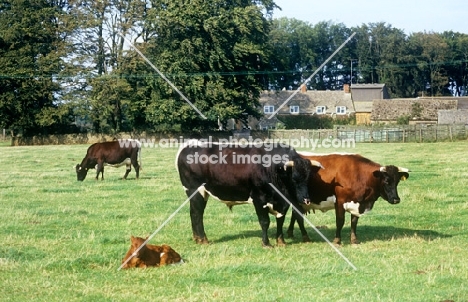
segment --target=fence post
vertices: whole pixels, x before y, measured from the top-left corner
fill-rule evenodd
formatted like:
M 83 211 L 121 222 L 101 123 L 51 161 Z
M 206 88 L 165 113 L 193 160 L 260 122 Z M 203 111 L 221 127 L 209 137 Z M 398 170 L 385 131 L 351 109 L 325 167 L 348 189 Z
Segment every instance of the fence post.
M 452 133 L 452 129 L 451 125 L 448 125 L 449 131 L 449 133 L 450 141 L 454 142 L 453 141 Z
M 422 141 L 422 128 L 420 128 L 419 130 L 420 144 Z

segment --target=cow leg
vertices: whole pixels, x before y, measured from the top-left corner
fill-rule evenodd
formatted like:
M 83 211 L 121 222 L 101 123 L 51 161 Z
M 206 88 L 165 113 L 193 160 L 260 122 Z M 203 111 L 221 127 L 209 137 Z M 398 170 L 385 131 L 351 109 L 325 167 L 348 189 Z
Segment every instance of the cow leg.
M 296 218 L 294 209 L 293 208 L 290 223 L 287 232 L 288 238 L 293 238 L 294 236 L 294 225 L 297 219 Z
M 255 198 L 253 203 L 255 207 L 256 212 L 262 231 L 262 246 L 265 247 L 270 248 L 272 247 L 270 243 L 269 244 L 268 232 L 270 221 L 268 209 L 264 208 L 263 207 Z
M 304 224 L 304 220 L 303 216 L 299 214 L 293 209 L 292 217 L 295 217 L 296 221 L 297 220 L 301 233 L 303 242 L 311 242 L 311 241 L 305 228 Z
M 345 211 L 343 207 L 343 203 L 338 201 L 335 204 L 336 227 L 336 232 L 334 242 L 337 245 L 341 245 L 341 235 L 342 229 L 344 225 L 345 219 Z
M 351 244 L 358 244 L 360 243 L 358 239 L 357 240 L 356 232 L 357 226 L 359 218 L 359 217 L 352 215 L 351 216 Z
M 284 240 L 283 230 L 284 220 L 285 222 L 285 217 L 284 215 L 280 217 L 278 217 L 276 219 L 277 225 L 277 229 L 276 238 L 277 246 L 285 246 L 286 244 Z
M 102 162 L 98 162 L 96 166 L 96 171 L 97 169 L 96 176 L 96 180 L 100 179 L 99 178 L 99 174 L 101 173 L 101 180 L 104 180 L 104 163 Z
M 198 192 L 190 199 L 190 212 L 191 222 L 192 226 L 193 238 L 197 244 L 208 244 L 209 242 L 206 236 L 204 228 L 203 217 L 207 202 L 207 198 L 205 198 Z M 187 191 L 187 195 L 190 197 L 194 192 L 193 189 L 192 191 Z
M 132 157 L 131 162 L 135 170 L 136 174 L 136 179 L 140 178 L 139 177 L 139 173 L 140 167 L 138 161 L 138 159 L 137 158 L 133 158 Z M 131 170 L 131 167 L 130 168 Z
M 128 175 L 131 171 L 131 165 L 126 165 L 126 172 L 124 176 L 123 175 L 123 179 L 126 179 Z

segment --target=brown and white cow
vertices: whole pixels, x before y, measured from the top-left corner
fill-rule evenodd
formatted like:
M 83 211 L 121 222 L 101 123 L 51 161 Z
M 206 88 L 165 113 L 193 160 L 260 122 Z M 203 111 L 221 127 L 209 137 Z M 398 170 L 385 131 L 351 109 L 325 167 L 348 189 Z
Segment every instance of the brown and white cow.
M 357 154 L 329 154 L 321 155 L 304 152 L 298 152 L 300 156 L 306 159 L 319 161 L 325 168 L 309 178 L 309 195 L 312 202 L 308 205 L 301 205 L 305 211 L 316 210 L 326 211 L 335 209 L 336 221 L 336 232 L 334 243 L 341 244 L 341 233 L 345 220 L 345 213 L 349 212 L 351 216 L 351 244 L 359 243 L 356 234 L 356 230 L 359 218 L 373 209 L 375 202 L 380 196 L 391 204 L 397 204 L 401 201 L 397 191 L 398 182 L 409 177 L 408 169 L 391 165 L 383 166 Z M 297 214 L 293 212 L 290 225 L 288 229 L 288 235 L 292 236 L 295 221 L 297 218 L 304 241 L 310 241 L 301 219 L 298 219 Z
M 100 172 L 101 174 L 101 179 L 104 180 L 104 166 L 106 165 L 116 167 L 126 165 L 126 172 L 122 179 L 126 179 L 131 169 L 131 164 L 135 168 L 137 180 L 139 177 L 139 173 L 141 166 L 141 145 L 140 141 L 127 139 L 127 140 L 114 141 L 97 143 L 93 144 L 88 148 L 86 156 L 82 160 L 81 164 L 77 164 L 75 168 L 77 175 L 77 181 L 83 181 L 86 177 L 88 170 L 94 168 L 96 169 L 96 181 L 99 177 Z

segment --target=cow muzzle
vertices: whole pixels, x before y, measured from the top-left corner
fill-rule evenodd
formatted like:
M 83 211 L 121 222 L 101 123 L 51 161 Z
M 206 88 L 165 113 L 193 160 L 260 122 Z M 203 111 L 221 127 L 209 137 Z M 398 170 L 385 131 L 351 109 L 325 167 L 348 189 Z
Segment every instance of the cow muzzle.
M 302 204 L 309 205 L 311 203 L 309 198 L 303 198 L 302 202 L 304 203 Z
M 392 202 L 390 203 L 393 204 L 399 204 L 400 203 L 400 199 L 398 198 L 394 198 Z

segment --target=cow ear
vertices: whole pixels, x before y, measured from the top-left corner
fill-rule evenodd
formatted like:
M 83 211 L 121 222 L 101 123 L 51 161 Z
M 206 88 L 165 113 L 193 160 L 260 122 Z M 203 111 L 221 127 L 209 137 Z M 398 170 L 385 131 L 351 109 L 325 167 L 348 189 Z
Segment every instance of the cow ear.
M 400 175 L 400 180 L 403 181 L 404 181 L 409 178 L 409 174 L 405 172 L 401 172 L 399 173 Z

